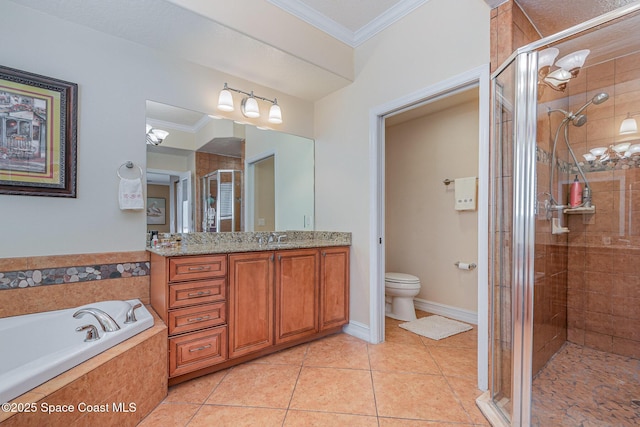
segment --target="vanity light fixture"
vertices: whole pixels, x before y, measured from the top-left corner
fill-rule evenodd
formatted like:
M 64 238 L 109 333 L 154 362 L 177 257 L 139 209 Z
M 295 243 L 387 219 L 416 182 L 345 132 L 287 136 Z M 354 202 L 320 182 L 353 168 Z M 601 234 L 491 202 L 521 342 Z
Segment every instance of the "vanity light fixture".
M 241 111 L 244 116 L 250 118 L 256 118 L 260 117 L 260 110 L 257 100 L 260 100 L 268 102 L 272 104 L 269 111 L 268 122 L 271 123 L 278 124 L 282 123 L 282 114 L 281 109 L 277 102 L 277 98 L 270 99 L 256 95 L 252 92 L 247 92 L 237 89 L 229 87 L 226 82 L 219 95 L 218 104 L 218 109 L 226 112 L 234 111 L 232 92 L 240 93 L 247 96 L 241 100 Z
M 640 153 L 640 144 L 631 144 L 627 142 L 625 143 L 621 143 L 607 147 L 598 147 L 591 149 L 589 153 L 583 154 L 584 159 L 589 162 L 597 161 L 603 163 L 609 161 L 625 159 L 631 157 L 632 155 Z
M 156 129 L 148 124 L 146 126 L 146 143 L 150 145 L 156 145 L 154 146 L 160 145 L 163 141 L 169 134 L 169 132 L 160 129 Z
M 640 112 L 636 112 L 632 113 L 628 112 L 626 117 L 621 123 L 619 130 L 619 135 L 626 135 L 633 134 L 638 132 L 638 128 L 636 120 L 632 116 L 640 114 Z
M 551 72 L 551 67 L 560 51 L 556 48 L 548 48 L 539 52 L 538 57 L 538 100 L 543 96 L 545 85 L 550 87 L 554 90 L 564 92 L 569 81 L 577 76 L 591 50 L 586 49 L 580 50 L 569 54 L 556 61 L 555 64 L 558 68 Z

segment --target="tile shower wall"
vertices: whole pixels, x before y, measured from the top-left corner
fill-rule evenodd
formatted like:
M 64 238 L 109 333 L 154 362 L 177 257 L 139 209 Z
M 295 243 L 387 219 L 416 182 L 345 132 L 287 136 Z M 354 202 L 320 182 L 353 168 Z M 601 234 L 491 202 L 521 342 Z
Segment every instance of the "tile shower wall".
M 68 308 L 103 300 L 122 300 L 136 298 L 149 305 L 149 253 L 145 251 L 127 252 L 11 258 L 0 258 L 0 318 L 17 315 Z
M 534 298 L 532 370 L 534 377 L 567 340 L 567 320 L 568 238 L 566 234 L 552 235 L 551 222 L 546 216 L 546 212 L 538 207 L 538 213 L 535 224 L 535 263 Z M 536 164 L 538 203 L 543 203 L 544 193 L 550 191 L 550 171 L 552 144 L 552 137 L 564 117 L 560 114 L 547 115 L 548 108 L 559 108 L 567 110 L 569 101 L 563 93 L 545 89 L 538 105 L 537 122 L 537 140 Z M 567 162 L 558 161 L 558 168 L 553 181 L 554 194 L 560 204 L 564 201 L 557 192 L 558 182 L 564 182 L 569 178 Z M 566 150 L 558 149 L 559 159 L 568 158 Z M 554 212 L 554 218 L 559 215 Z
M 232 157 L 202 152 L 195 152 L 196 167 L 195 192 L 196 196 L 195 226 L 195 231 L 202 231 L 202 202 L 200 198 L 202 185 L 201 180 L 204 175 L 221 169 L 236 170 L 240 170 L 244 171 L 244 143 L 242 143 L 242 151 L 241 158 Z M 244 184 L 241 189 L 244 193 Z
M 640 246 L 640 155 L 630 159 L 606 164 L 587 165 L 587 177 L 592 183 L 595 214 L 587 216 L 578 215 L 569 217 L 568 298 L 568 340 L 577 344 L 621 355 L 640 358 Z M 603 91 L 610 95 L 610 100 L 600 105 L 587 109 L 588 123 L 581 128 L 571 128 L 571 137 L 577 157 L 595 147 L 605 147 L 622 142 L 640 143 L 638 134 L 624 137 L 617 134 L 620 124 L 628 112 L 640 112 L 640 52 L 587 68 L 569 88 L 570 109 L 577 108 L 598 92 Z

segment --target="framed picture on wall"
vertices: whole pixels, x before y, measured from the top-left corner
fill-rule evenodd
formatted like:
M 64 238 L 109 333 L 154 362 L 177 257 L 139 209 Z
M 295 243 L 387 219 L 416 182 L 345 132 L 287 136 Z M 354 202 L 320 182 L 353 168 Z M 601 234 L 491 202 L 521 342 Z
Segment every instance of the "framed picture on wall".
M 76 188 L 77 98 L 78 88 L 77 84 L 6 67 L 0 65 L 0 194 L 66 197 L 76 198 Z
M 148 225 L 166 225 L 166 198 L 147 197 L 147 208 L 146 212 Z

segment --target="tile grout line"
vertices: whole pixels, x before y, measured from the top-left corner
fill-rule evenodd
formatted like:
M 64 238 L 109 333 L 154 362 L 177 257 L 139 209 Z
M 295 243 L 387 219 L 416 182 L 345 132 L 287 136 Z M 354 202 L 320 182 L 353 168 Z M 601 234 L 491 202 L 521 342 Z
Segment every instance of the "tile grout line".
M 206 404 L 206 403 L 211 396 L 220 385 L 222 382 L 233 368 L 227 370 L 224 375 L 212 389 L 201 404 L 200 404 L 198 409 L 195 412 L 189 419 L 185 424 L 185 427 L 187 427 L 196 416 L 202 409 Z
M 310 344 L 306 344 L 306 348 L 305 349 L 304 354 L 300 363 L 298 374 L 288 403 L 285 409 L 285 415 L 282 422 L 282 427 L 284 427 L 286 420 L 288 416 L 291 405 L 301 374 L 302 370 L 304 366 L 304 362 L 306 358 L 310 348 Z
M 375 383 L 373 377 L 373 368 L 371 363 L 371 359 L 369 349 L 370 349 L 370 345 L 368 342 L 366 347 L 367 353 L 367 358 L 368 360 L 370 377 L 375 408 L 376 412 L 376 420 L 378 427 L 380 427 L 380 416 L 379 414 L 377 401 L 375 389 Z

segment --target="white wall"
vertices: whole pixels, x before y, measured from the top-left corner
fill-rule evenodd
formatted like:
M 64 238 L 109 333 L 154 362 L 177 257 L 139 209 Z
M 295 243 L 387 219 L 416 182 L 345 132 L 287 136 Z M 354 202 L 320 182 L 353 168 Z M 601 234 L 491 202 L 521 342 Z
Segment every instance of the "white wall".
M 368 239 L 371 221 L 370 202 L 370 156 L 369 113 L 371 109 L 481 65 L 489 62 L 489 33 L 490 9 L 483 0 L 431 0 L 356 49 L 356 79 L 353 84 L 326 97 L 315 104 L 316 174 L 316 230 L 352 231 L 351 282 L 351 320 L 369 325 L 370 311 L 370 281 L 369 268 L 371 251 L 375 251 L 375 244 Z
M 130 160 L 145 168 L 146 150 L 144 141 L 145 103 L 148 99 L 193 110 L 219 114 L 215 109 L 218 92 L 226 81 L 230 86 L 255 90 L 271 97 L 276 95 L 287 120 L 278 130 L 312 138 L 313 105 L 282 93 L 183 61 L 137 44 L 103 34 L 9 2 L 2 2 L 0 14 L 0 39 L 2 43 L 1 65 L 77 83 L 79 88 L 77 199 L 0 195 L 0 257 L 9 257 L 142 250 L 145 244 L 145 216 L 143 211 L 123 212 L 118 209 L 117 196 L 118 180 L 116 171 L 123 162 Z M 240 119 L 240 112 L 233 112 L 227 118 Z
M 246 127 L 245 159 L 249 161 L 268 153 L 274 154 L 275 204 L 275 230 L 313 230 L 314 202 L 314 194 L 311 190 L 314 186 L 314 149 L 313 142 L 296 136 L 267 131 L 262 131 L 253 127 Z M 304 216 L 311 217 L 311 222 L 305 226 Z
M 421 290 L 417 298 L 430 302 L 477 312 L 478 270 L 464 271 L 455 267 L 454 262 L 478 263 L 478 211 L 454 211 L 455 184 L 445 186 L 442 180 L 474 176 L 478 176 L 478 99 L 419 118 L 386 128 L 385 206 L 386 270 L 416 275 L 421 281 Z

